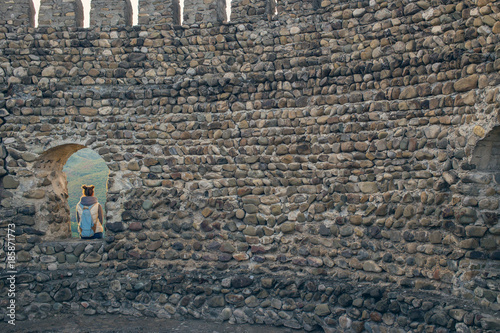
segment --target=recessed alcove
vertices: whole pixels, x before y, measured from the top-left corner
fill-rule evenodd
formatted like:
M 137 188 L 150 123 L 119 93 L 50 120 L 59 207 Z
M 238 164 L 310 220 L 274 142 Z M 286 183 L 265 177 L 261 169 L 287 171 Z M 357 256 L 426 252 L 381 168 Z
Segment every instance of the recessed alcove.
M 475 165 L 477 171 L 491 172 L 500 171 L 500 126 L 494 128 L 481 140 L 477 144 L 473 152 L 471 160 L 471 164 Z

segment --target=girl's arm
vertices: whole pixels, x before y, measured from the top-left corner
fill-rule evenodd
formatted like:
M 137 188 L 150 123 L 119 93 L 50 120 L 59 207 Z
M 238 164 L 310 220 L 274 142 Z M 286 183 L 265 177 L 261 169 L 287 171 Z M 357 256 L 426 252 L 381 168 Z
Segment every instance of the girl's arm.
M 98 219 L 101 224 L 102 226 L 103 224 L 103 210 L 101 204 L 99 204 L 98 209 Z

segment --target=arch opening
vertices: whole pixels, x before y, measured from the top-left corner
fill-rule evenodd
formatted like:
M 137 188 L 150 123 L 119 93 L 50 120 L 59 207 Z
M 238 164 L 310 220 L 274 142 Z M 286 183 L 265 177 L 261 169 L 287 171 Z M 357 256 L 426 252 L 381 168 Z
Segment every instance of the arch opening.
M 467 206 L 476 207 L 479 218 L 474 224 L 481 227 L 495 225 L 500 226 L 500 195 L 497 189 L 500 184 L 500 125 L 492 129 L 483 139 L 477 142 L 470 160 L 470 164 L 474 166 L 474 172 L 463 177 L 464 182 L 474 184 L 470 194 L 470 198 L 467 202 Z M 493 243 L 489 244 L 491 238 L 486 236 L 484 243 L 489 250 L 493 250 L 497 248 Z
M 471 164 L 475 165 L 477 171 L 483 171 L 487 172 L 496 171 L 500 171 L 500 126 L 493 128 L 482 140 L 479 140 L 473 152 L 471 160 Z
M 35 165 L 38 177 L 43 180 L 41 184 L 46 194 L 39 203 L 37 220 L 39 230 L 44 231 L 46 240 L 59 239 L 79 238 L 76 220 L 76 206 L 80 199 L 82 191 L 80 185 L 96 185 L 95 194 L 103 209 L 103 224 L 105 225 L 106 216 L 105 211 L 107 199 L 107 187 L 110 171 L 105 162 L 99 154 L 83 145 L 77 144 L 65 144 L 47 150 L 40 155 Z

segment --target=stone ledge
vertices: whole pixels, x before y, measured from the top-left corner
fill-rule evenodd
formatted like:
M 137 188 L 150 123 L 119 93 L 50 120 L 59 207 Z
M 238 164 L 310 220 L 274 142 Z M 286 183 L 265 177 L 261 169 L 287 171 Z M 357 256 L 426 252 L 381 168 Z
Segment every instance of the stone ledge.
M 57 240 L 43 241 L 37 244 L 39 246 L 44 246 L 65 245 L 73 245 L 83 243 L 93 244 L 100 243 L 105 243 L 106 239 L 105 238 L 99 239 L 78 239 L 74 238 L 76 239 L 65 239 Z

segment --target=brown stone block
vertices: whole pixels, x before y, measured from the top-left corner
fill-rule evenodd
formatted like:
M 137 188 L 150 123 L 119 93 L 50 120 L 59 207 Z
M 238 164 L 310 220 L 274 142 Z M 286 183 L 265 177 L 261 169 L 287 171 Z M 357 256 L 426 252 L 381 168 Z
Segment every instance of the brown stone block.
M 461 92 L 466 91 L 473 89 L 477 87 L 478 80 L 478 76 L 477 74 L 473 74 L 473 75 L 460 79 L 454 83 L 453 87 L 454 87 L 455 91 Z

